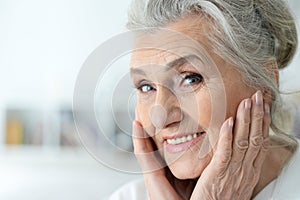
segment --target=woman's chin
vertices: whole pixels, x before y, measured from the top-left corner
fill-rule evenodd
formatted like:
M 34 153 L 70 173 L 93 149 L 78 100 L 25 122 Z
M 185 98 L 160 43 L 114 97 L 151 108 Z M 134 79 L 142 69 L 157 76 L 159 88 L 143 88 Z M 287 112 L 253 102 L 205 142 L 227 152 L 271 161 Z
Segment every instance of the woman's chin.
M 199 156 L 199 152 L 201 148 L 201 146 L 200 145 L 196 145 L 192 148 L 188 149 L 188 150 L 176 153 L 169 152 L 166 148 L 161 148 L 160 154 L 169 168 L 172 174 L 177 178 L 182 180 L 189 179 L 194 179 L 200 177 L 203 172 L 210 162 L 212 157 L 212 151 L 211 151 L 204 156 L 202 157 Z
M 200 176 L 201 173 L 197 174 L 199 175 L 195 174 L 187 173 L 180 171 L 182 172 L 179 172 L 171 170 L 172 174 L 178 179 L 183 180 L 190 179 L 194 179 Z
M 175 177 L 182 180 L 187 179 L 194 179 L 201 176 L 202 172 L 203 172 L 207 165 L 205 161 L 205 164 L 203 161 L 201 164 L 197 163 L 199 164 L 183 163 L 175 162 L 171 164 L 170 163 L 169 168 L 170 170 Z

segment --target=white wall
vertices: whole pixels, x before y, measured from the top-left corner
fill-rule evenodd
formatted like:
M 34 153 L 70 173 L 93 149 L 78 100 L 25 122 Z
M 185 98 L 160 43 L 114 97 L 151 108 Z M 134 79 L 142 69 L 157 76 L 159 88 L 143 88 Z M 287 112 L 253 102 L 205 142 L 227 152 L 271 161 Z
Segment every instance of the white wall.
M 4 141 L 4 109 L 9 106 L 18 108 L 31 109 L 50 109 L 60 105 L 71 105 L 74 86 L 77 74 L 81 66 L 90 53 L 103 42 L 112 36 L 125 30 L 124 25 L 126 21 L 129 0 L 111 0 L 107 1 L 99 0 L 0 0 L 0 95 L 0 145 Z
M 129 2 L 128 0 L 117 1 L 117 0 L 104 1 L 94 0 L 53 0 L 49 1 L 45 0 L 0 0 L 0 7 L 0 79 L 1 103 L 32 105 L 34 106 L 42 104 L 45 102 L 51 103 L 71 102 L 74 82 L 79 68 L 91 51 L 108 38 L 124 30 L 124 26 L 126 19 L 126 12 Z
M 280 81 L 281 89 L 284 91 L 292 91 L 299 90 L 300 88 L 300 81 L 299 77 L 300 71 L 300 51 L 298 47 L 298 50 L 292 63 L 285 69 L 281 71 L 280 75 Z M 289 3 L 294 15 L 297 20 L 298 36 L 298 40 L 300 40 L 300 1 L 298 0 L 288 0 Z

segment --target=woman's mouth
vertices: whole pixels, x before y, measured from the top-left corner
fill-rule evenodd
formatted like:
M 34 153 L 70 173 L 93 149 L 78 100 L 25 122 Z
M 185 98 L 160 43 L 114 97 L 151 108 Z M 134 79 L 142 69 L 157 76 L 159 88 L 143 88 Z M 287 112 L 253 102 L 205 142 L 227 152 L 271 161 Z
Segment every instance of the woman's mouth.
M 170 139 L 166 139 L 164 143 L 164 145 L 166 149 L 169 153 L 178 153 L 182 151 L 184 151 L 192 147 L 193 146 L 200 140 L 204 137 L 205 133 L 204 131 L 202 132 L 194 133 L 180 137 Z

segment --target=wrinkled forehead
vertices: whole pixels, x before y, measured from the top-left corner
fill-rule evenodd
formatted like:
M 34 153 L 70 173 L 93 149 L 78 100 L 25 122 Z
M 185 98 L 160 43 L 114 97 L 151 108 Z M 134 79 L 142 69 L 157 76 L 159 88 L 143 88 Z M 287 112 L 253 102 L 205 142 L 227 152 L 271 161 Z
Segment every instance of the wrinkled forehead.
M 136 50 L 132 53 L 130 67 L 133 68 L 137 68 L 141 66 L 147 66 L 145 65 L 151 66 L 149 65 L 153 66 L 157 65 L 158 66 L 165 66 L 169 63 L 180 58 L 182 58 L 186 55 L 182 54 L 180 55 L 168 50 L 164 50 L 156 48 L 150 48 L 148 49 L 140 49 Z
M 155 65 L 164 66 L 173 61 L 183 58 L 187 60 L 188 62 L 193 60 L 190 58 L 199 58 L 197 60 L 211 65 L 212 61 L 207 43 L 203 39 L 203 42 L 196 41 L 196 40 L 189 36 L 181 33 L 170 31 L 163 31 L 163 33 L 153 34 L 146 34 L 142 35 L 136 39 L 135 47 L 132 53 L 130 65 L 131 68 L 136 68 L 141 66 L 150 65 Z
M 170 61 L 170 60 L 192 54 L 197 56 L 204 61 L 208 61 L 209 56 L 211 52 L 209 52 L 212 48 L 209 40 L 210 30 L 210 24 L 207 20 L 203 20 L 203 18 L 198 16 L 189 16 L 172 23 L 171 23 L 164 28 L 155 28 L 144 29 L 136 32 L 135 37 L 135 41 L 133 55 L 131 61 L 131 67 L 135 67 L 135 63 L 143 64 L 140 62 L 158 62 L 155 64 L 162 64 Z

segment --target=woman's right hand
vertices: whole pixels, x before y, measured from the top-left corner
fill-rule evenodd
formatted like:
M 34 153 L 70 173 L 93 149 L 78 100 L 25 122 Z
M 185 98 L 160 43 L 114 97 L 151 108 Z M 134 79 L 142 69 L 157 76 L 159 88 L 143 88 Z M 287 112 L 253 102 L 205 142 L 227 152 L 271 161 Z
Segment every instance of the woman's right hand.
M 163 162 L 152 140 L 143 128 L 140 122 L 134 120 L 133 125 L 133 138 L 134 152 L 137 159 L 143 172 L 144 179 L 145 183 L 150 199 L 162 199 L 162 197 L 165 199 L 180 200 L 182 199 L 172 186 L 167 178 L 167 173 L 165 167 L 163 166 Z
M 159 199 L 169 199 L 176 200 L 189 199 L 194 189 L 198 179 L 181 180 L 176 178 L 171 172 L 169 168 L 165 165 L 152 139 L 144 129 L 139 121 L 135 120 L 133 123 L 133 138 L 134 152 L 137 159 L 143 172 L 144 179 L 145 183 L 150 199 L 156 200 Z

